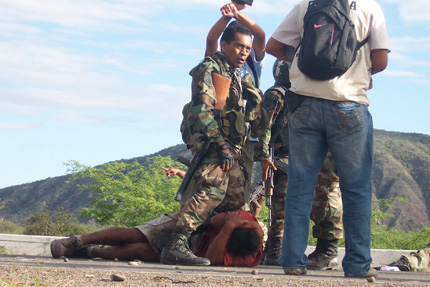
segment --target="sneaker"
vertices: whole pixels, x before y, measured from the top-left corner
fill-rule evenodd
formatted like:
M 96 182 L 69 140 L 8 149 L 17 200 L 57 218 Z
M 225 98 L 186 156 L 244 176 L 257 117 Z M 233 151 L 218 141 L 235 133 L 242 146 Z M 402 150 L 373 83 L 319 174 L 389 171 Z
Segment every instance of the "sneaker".
M 345 275 L 345 277 L 366 278 L 374 277 L 375 279 L 378 275 L 378 273 L 375 269 L 371 268 L 370 268 L 368 272 L 365 275 L 361 276 L 357 276 Z
M 405 256 L 401 256 L 400 259 L 390 264 L 387 265 L 391 266 L 395 266 L 397 267 L 402 271 L 411 271 L 411 267 L 409 262 L 407 258 Z
M 287 275 L 305 275 L 307 274 L 307 270 L 306 268 L 302 269 L 294 267 L 285 267 L 284 269 L 284 273 Z
M 62 257 L 62 256 L 67 257 L 71 255 L 76 251 L 83 247 L 81 236 L 77 235 L 69 238 L 57 240 L 52 241 L 50 247 L 53 258 L 57 258 Z
M 363 274 L 362 278 L 368 278 L 372 277 L 376 278 L 378 276 L 378 272 L 375 269 L 371 268 L 370 268 L 368 272 L 364 275 Z

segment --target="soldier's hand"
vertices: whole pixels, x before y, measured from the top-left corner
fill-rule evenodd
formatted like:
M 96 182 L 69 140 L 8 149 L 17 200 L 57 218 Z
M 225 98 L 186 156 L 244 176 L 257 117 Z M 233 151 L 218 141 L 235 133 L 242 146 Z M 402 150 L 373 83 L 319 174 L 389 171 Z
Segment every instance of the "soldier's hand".
M 234 155 L 232 151 L 230 149 L 226 143 L 222 144 L 217 147 L 218 153 L 220 160 L 221 168 L 224 172 L 228 172 L 232 169 L 234 162 Z
M 262 181 L 267 181 L 268 176 L 268 172 L 271 167 L 273 170 L 277 170 L 277 169 L 274 163 L 270 160 L 262 160 L 261 163 L 262 177 Z

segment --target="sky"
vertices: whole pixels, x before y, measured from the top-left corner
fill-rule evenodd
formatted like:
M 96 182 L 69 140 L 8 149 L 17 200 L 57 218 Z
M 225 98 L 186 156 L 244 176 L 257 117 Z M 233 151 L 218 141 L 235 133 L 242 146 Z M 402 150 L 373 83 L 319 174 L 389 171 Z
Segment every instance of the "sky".
M 191 77 L 188 72 L 203 59 L 207 32 L 221 15 L 219 8 L 229 1 L 215 0 L 31 0 L 0 0 L 0 188 L 27 183 L 66 174 L 67 170 L 65 163 L 72 161 L 91 166 L 122 159 L 129 159 L 151 154 L 182 142 L 179 130 L 182 107 L 190 98 Z M 373 77 L 374 88 L 369 91 L 370 107 L 376 129 L 430 135 L 429 107 L 430 81 L 430 5 L 427 0 L 377 0 L 385 14 L 391 49 L 387 70 Z M 253 6 L 242 11 L 264 28 L 267 40 L 298 0 L 255 0 Z M 272 68 L 274 57 L 266 55 L 261 85 L 263 91 L 273 85 Z

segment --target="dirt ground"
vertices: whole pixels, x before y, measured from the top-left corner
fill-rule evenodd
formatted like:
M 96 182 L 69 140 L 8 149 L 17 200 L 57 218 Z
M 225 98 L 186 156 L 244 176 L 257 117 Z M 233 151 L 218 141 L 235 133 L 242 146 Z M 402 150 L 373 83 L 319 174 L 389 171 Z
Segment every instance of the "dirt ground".
M 211 274 L 189 274 L 181 273 L 180 269 L 174 270 L 170 272 L 160 273 L 146 273 L 141 271 L 129 271 L 97 270 L 90 268 L 86 269 L 78 268 L 63 268 L 16 266 L 0 266 L 0 286 L 66 286 L 70 287 L 93 286 L 189 286 L 197 287 L 216 286 L 300 286 L 317 286 L 322 287 L 331 286 L 335 287 L 339 286 L 384 286 L 388 287 L 407 286 L 430 286 L 422 283 L 415 282 L 377 283 L 379 282 L 369 283 L 365 279 L 353 280 L 349 280 L 345 278 L 337 280 L 320 280 L 305 276 L 275 276 L 269 277 L 251 273 L 245 276 L 234 276 Z M 125 281 L 112 281 L 112 275 L 116 276 Z

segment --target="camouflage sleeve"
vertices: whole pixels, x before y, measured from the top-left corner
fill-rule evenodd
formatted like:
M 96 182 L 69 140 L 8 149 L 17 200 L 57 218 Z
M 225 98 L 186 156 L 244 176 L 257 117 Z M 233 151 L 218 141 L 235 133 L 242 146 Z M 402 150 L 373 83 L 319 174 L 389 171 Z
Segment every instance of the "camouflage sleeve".
M 242 80 L 242 84 L 244 97 L 247 100 L 245 117 L 247 121 L 251 124 L 251 136 L 255 138 L 260 136 L 267 128 L 268 122 L 267 112 L 262 108 L 263 99 L 264 97 L 262 91 L 254 86 L 251 76 L 247 73 Z
M 204 146 L 208 146 L 212 142 L 217 142 L 224 141 L 221 135 L 221 131 L 213 113 L 216 102 L 216 98 L 215 89 L 213 85 L 211 73 L 214 72 L 219 73 L 219 66 L 208 58 L 190 72 L 193 78 L 192 85 L 192 98 L 187 119 L 188 123 L 189 132 L 191 136 L 190 143 L 196 150 L 201 150 Z
M 278 116 L 280 112 L 285 106 L 284 99 L 281 94 L 277 91 L 269 88 L 264 95 L 264 99 L 263 101 L 262 108 L 266 111 L 268 119 L 268 123 L 267 128 L 259 137 L 259 142 L 255 145 L 255 149 L 254 160 L 257 161 L 266 160 L 270 159 L 269 152 L 269 145 L 271 138 L 271 131 Z

